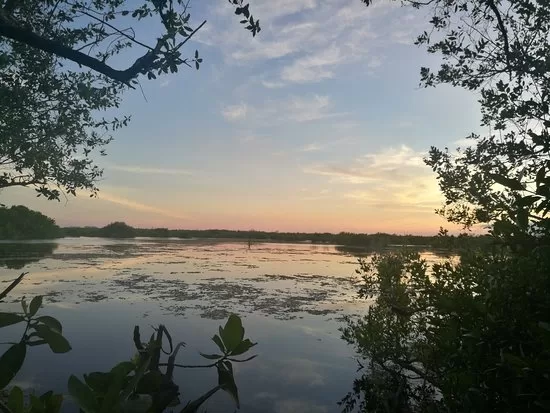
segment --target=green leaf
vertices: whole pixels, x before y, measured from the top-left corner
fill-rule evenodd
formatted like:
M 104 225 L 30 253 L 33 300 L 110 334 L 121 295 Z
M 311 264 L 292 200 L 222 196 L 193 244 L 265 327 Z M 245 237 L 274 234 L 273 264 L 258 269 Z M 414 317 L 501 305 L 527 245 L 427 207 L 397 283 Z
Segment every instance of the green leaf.
M 520 227 L 525 230 L 528 226 L 529 216 L 528 210 L 526 209 L 522 209 L 517 212 L 517 222 Z
M 125 376 L 126 376 L 136 368 L 135 364 L 131 362 L 128 361 L 119 363 L 111 369 L 111 374 L 121 374 Z
M 54 317 L 48 316 L 42 316 L 35 319 L 40 322 L 44 324 L 52 330 L 60 334 L 62 334 L 62 326 L 60 322 L 56 319 Z
M 51 391 L 43 394 L 40 398 L 43 402 L 45 409 L 46 413 L 58 413 L 60 412 L 63 400 L 63 396 L 60 394 L 55 394 Z
M 162 380 L 162 376 L 161 372 L 157 370 L 158 371 L 150 371 L 145 374 L 138 383 L 136 389 L 136 393 L 145 394 L 150 394 L 158 392 L 161 388 Z
M 238 409 L 240 406 L 238 394 L 238 390 L 234 380 L 232 365 L 230 361 L 225 361 L 217 364 L 218 374 L 218 383 L 224 391 L 226 391 L 232 397 L 236 404 Z
M 206 354 L 198 352 L 203 357 L 207 359 L 214 360 L 219 359 L 223 357 L 223 355 L 213 354 Z
M 86 413 L 95 413 L 99 412 L 99 407 L 98 402 L 94 394 L 90 388 L 79 380 L 75 375 L 71 375 L 68 382 L 68 389 L 69 393 L 75 400 L 81 409 Z
M 258 343 L 253 343 L 248 339 L 246 339 L 242 341 L 241 342 L 231 353 L 231 355 L 236 356 L 244 353 L 257 344 Z
M 9 394 L 8 401 L 8 407 L 12 413 L 23 413 L 24 409 L 24 395 L 22 390 L 18 386 L 14 386 Z
M 44 404 L 42 400 L 38 397 L 32 394 L 30 396 L 30 402 L 32 409 L 31 411 L 34 413 L 39 413 L 44 412 Z
M 151 407 L 153 403 L 153 400 L 151 396 L 146 394 L 140 394 L 133 398 L 128 400 L 124 402 L 121 406 L 121 413 L 144 413 L 149 412 Z
M 18 343 L 11 346 L 0 358 L 0 390 L 6 387 L 21 368 L 23 364 L 26 354 L 26 345 L 23 343 Z
M 92 373 L 84 375 L 84 380 L 86 383 L 94 392 L 102 394 L 106 393 L 108 389 L 111 376 L 110 377 L 110 373 L 98 372 L 92 372 Z
M 536 202 L 540 199 L 540 196 L 531 195 L 527 195 L 522 198 L 518 199 L 518 205 L 524 207 L 533 205 Z
M 37 333 L 37 335 L 46 341 L 51 349 L 55 353 L 65 353 L 71 350 L 71 347 L 68 341 L 62 335 L 55 331 L 51 329 L 46 325 L 40 324 L 34 327 L 34 328 Z
M 121 395 L 120 400 L 123 402 L 127 400 L 137 386 L 138 383 L 144 375 L 147 370 L 149 366 L 151 361 L 151 357 L 149 357 L 143 361 L 138 368 L 129 384 L 125 387 Z
M 43 297 L 41 296 L 35 296 L 31 301 L 29 308 L 29 316 L 32 317 L 37 313 L 41 306 Z
M 496 182 L 500 184 L 513 190 L 523 190 L 525 189 L 522 183 L 518 180 L 509 178 L 501 175 L 493 174 L 489 174 L 490 177 Z
M 238 346 L 241 342 L 244 337 L 244 329 L 242 325 L 241 319 L 235 314 L 230 315 L 226 324 L 221 333 L 221 337 L 223 341 L 228 352 L 230 352 Z
M 216 344 L 218 347 L 222 352 L 223 353 L 225 353 L 225 347 L 220 337 L 217 334 L 213 336 L 212 339 Z M 221 327 L 220 330 L 221 332 Z
M 24 317 L 20 315 L 13 313 L 8 313 L 0 312 L 0 328 L 3 327 L 19 323 L 20 322 L 24 321 Z
M 129 371 L 126 367 L 122 365 L 118 365 L 113 369 L 109 375 L 110 379 L 108 387 L 102 402 L 100 412 L 103 413 L 109 413 L 117 410 L 117 406 L 119 406 L 122 400 L 121 397 L 121 391 L 125 383 L 126 377 Z

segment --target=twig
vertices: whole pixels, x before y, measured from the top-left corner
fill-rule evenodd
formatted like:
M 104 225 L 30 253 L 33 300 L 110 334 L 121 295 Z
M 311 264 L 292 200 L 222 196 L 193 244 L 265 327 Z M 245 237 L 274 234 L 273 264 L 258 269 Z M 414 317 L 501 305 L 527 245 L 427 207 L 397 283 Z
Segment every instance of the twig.
M 189 40 L 191 39 L 193 35 L 205 25 L 207 21 L 205 19 L 198 27 L 189 34 L 189 36 L 174 48 L 173 51 L 178 50 Z
M 29 273 L 28 272 L 24 272 L 9 285 L 4 291 L 0 293 L 0 300 L 4 299 L 7 295 L 12 290 L 20 283 L 25 275 Z

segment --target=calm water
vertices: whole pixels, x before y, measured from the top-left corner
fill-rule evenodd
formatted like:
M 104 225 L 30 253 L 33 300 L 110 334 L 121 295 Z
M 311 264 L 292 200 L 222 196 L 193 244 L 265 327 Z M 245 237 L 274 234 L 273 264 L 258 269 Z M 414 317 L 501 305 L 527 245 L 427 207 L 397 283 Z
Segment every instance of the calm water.
M 337 402 L 350 390 L 357 366 L 351 349 L 341 339 L 338 331 L 344 314 L 363 314 L 370 303 L 356 298 L 356 256 L 337 247 L 302 244 L 256 243 L 249 248 L 246 243 L 146 239 L 126 240 L 111 240 L 95 238 L 67 238 L 48 245 L 40 243 L 0 244 L 0 265 L 0 288 L 24 270 L 30 274 L 11 295 L 2 310 L 19 308 L 15 302 L 22 296 L 45 295 L 42 312 L 62 320 L 64 331 L 73 348 L 68 354 L 55 355 L 45 346 L 32 348 L 15 383 L 42 392 L 51 389 L 65 393 L 68 375 L 108 370 L 117 362 L 127 360 L 134 354 L 132 335 L 134 325 L 140 325 L 143 337 L 152 332 L 151 325 L 165 324 L 175 341 L 186 341 L 187 347 L 179 353 L 178 362 L 188 364 L 204 364 L 197 351 L 212 353 L 217 349 L 210 339 L 231 312 L 242 316 L 247 336 L 259 344 L 252 350 L 259 356 L 251 362 L 235 365 L 242 413 L 263 412 L 287 413 L 338 412 Z M 174 380 L 180 387 L 182 401 L 195 398 L 217 383 L 216 370 L 180 370 Z M 234 408 L 229 396 L 220 392 L 206 404 L 208 412 L 232 412 Z M 17 328 L 1 329 L 1 342 L 21 333 Z M 429 261 L 441 260 L 434 254 L 426 251 L 423 256 Z M 34 257 L 21 261 L 21 252 Z

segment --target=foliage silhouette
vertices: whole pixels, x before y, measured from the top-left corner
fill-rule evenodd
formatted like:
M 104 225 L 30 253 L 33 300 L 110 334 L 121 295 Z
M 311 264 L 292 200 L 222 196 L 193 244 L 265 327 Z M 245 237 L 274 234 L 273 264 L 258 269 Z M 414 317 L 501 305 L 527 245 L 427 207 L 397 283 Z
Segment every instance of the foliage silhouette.
M 54 220 L 36 211 L 31 210 L 21 205 L 8 207 L 0 206 L 0 240 L 42 239 L 53 239 L 61 236 L 61 232 Z
M 74 195 L 80 190 L 97 193 L 96 183 L 103 171 L 95 163 L 95 157 L 105 155 L 105 147 L 111 140 L 111 133 L 128 124 L 129 116 L 105 118 L 100 113 L 119 107 L 124 92 L 139 86 L 139 81 L 177 72 L 181 67 L 194 67 L 198 70 L 203 60 L 196 49 L 190 56 L 183 56 L 184 46 L 207 21 L 196 26 L 191 23 L 188 0 L 158 0 L 127 3 L 121 0 L 94 1 L 90 3 L 68 0 L 38 2 L 34 0 L 0 0 L 0 167 L 0 189 L 15 186 L 34 187 L 38 194 L 52 200 L 58 200 L 63 192 Z M 254 37 L 260 30 L 259 20 L 254 18 L 242 0 L 231 0 L 237 15 L 241 16 L 241 23 Z M 134 58 L 130 50 L 140 49 L 141 56 L 125 69 L 117 69 L 111 64 L 114 59 Z M 149 37 L 149 44 L 136 39 Z M 155 27 L 157 32 L 144 29 L 149 27 Z
M 422 84 L 427 87 L 445 83 L 479 92 L 483 124 L 493 130 L 489 136 L 471 135 L 471 147 L 456 152 L 432 148 L 425 162 L 435 170 L 446 203 L 439 212 L 449 220 L 469 227 L 479 222 L 488 226 L 492 239 L 492 248 L 462 252 L 459 265 L 448 262 L 430 267 L 416 255 L 389 255 L 374 259 L 372 263 L 361 262 L 362 286 L 358 294 L 375 300 L 366 317 L 348 320 L 342 336 L 359 352 L 362 375 L 355 381 L 353 390 L 342 400 L 343 411 L 393 412 L 542 412 L 550 410 L 550 219 L 549 165 L 550 134 L 548 58 L 550 19 L 548 4 L 537 1 L 435 1 L 405 1 L 418 8 L 430 7 L 432 28 L 418 36 L 417 43 L 442 56 L 444 62 L 436 73 L 427 68 L 421 68 Z M 442 241 L 449 235 L 441 230 Z
M 171 336 L 165 326 L 159 325 L 146 343 L 142 343 L 139 326 L 135 326 L 133 336 L 137 353 L 132 360 L 119 363 L 108 372 L 94 372 L 84 375 L 84 382 L 72 374 L 68 381 L 68 391 L 81 410 L 87 413 L 106 413 L 127 411 L 156 413 L 171 410 L 181 404 L 179 388 L 173 381 L 174 368 L 216 368 L 218 372 L 218 384 L 197 399 L 187 402 L 180 413 L 195 413 L 207 399 L 220 390 L 227 392 L 233 399 L 238 407 L 240 406 L 237 388 L 233 371 L 233 363 L 246 362 L 256 357 L 239 358 L 257 344 L 244 337 L 245 331 L 240 318 L 233 314 L 228 319 L 224 327 L 219 328 L 220 334 L 212 337 L 221 354 L 200 354 L 205 358 L 214 362 L 203 365 L 183 365 L 175 362 L 179 350 L 186 345 L 182 341 L 174 346 Z M 0 357 L 0 391 L 6 389 L 23 365 L 27 352 L 27 348 L 47 344 L 54 353 L 64 353 L 71 350 L 71 346 L 64 336 L 61 322 L 50 316 L 38 316 L 42 303 L 42 296 L 35 296 L 28 305 L 24 297 L 21 302 L 23 313 L 0 312 L 0 328 L 22 324 L 25 329 L 19 342 L 5 343 L 10 346 Z M 61 411 L 64 396 L 49 391 L 40 396 L 30 395 L 30 404 L 26 405 L 23 390 L 17 386 L 12 386 L 5 401 L 0 396 L 0 410 L 4 413 L 57 413 Z M 0 301 L 23 279 L 24 273 L 0 294 Z M 166 362 L 162 362 L 162 352 L 169 357 Z M 166 341 L 170 352 L 165 351 L 163 345 Z

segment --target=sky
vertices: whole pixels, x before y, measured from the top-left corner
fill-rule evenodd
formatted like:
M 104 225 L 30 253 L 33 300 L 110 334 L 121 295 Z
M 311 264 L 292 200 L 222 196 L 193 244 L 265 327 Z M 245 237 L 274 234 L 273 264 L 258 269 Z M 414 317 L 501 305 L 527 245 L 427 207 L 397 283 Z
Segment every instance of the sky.
M 378 232 L 435 234 L 441 226 L 454 229 L 433 211 L 443 203 L 434 174 L 422 161 L 431 145 L 452 148 L 465 145 L 464 138 L 472 132 L 481 132 L 479 106 L 473 93 L 446 86 L 426 89 L 419 87 L 420 66 L 437 67 L 440 59 L 413 44 L 415 35 L 427 28 L 427 11 L 398 6 L 399 2 L 380 0 L 368 8 L 359 0 L 251 0 L 250 9 L 261 22 L 262 30 L 254 39 L 241 25 L 230 3 L 210 0 L 192 2 L 192 20 L 197 26 L 204 18 L 208 21 L 187 48 L 189 56 L 198 48 L 204 61 L 199 71 L 187 70 L 142 83 L 143 93 L 139 90 L 127 92 L 120 111 L 133 117 L 129 127 L 115 132 L 115 140 L 106 147 L 108 155 L 97 161 L 104 169 L 97 199 L 84 192 L 57 202 L 45 201 L 29 188 L 6 189 L 0 195 L 2 204 L 22 204 L 51 216 L 62 226 L 105 225 L 113 221 L 124 221 L 133 226 L 202 229 L 213 228 L 321 232 Z M 138 32 L 140 40 L 154 39 L 154 28 L 144 28 Z M 129 62 L 121 59 L 120 68 Z

